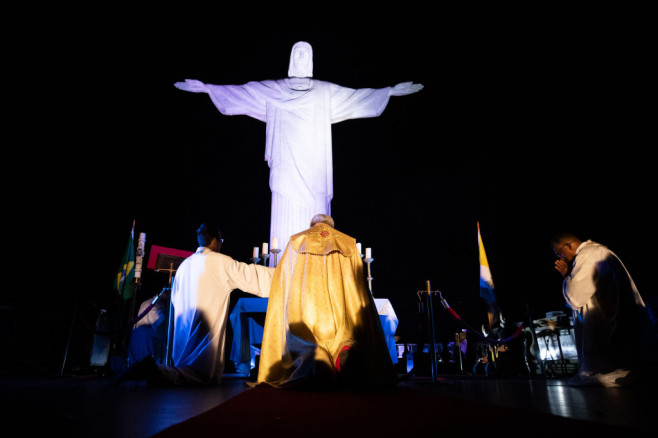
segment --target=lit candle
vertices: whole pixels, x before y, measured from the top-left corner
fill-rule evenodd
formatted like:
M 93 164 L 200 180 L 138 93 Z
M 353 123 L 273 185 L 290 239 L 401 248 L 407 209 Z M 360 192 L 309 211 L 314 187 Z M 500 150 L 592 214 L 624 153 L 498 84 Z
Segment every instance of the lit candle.
M 259 256 L 259 248 L 257 247 L 253 247 L 253 253 L 252 257 L 254 258 L 258 258 Z
M 361 255 L 362 247 L 361 243 L 356 243 L 357 251 L 358 249 L 358 254 Z
M 268 254 L 268 243 L 263 243 L 262 246 L 262 254 Z
M 372 258 L 371 249 L 372 248 L 366 248 L 365 258 L 368 259 L 368 258 Z
M 278 239 L 277 237 L 273 237 L 272 240 L 272 249 L 278 249 Z

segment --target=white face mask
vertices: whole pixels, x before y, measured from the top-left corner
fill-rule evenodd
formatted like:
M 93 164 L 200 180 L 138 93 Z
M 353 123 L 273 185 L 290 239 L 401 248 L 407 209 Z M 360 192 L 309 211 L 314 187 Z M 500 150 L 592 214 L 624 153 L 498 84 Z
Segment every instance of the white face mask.
M 294 44 L 291 52 L 288 76 L 291 77 L 309 78 L 313 76 L 313 53 L 311 45 L 307 42 L 301 41 Z

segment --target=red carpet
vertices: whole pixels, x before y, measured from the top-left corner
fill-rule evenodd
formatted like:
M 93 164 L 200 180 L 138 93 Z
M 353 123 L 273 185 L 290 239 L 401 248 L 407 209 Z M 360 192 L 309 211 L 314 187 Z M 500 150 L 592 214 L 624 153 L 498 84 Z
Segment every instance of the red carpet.
M 367 393 L 339 391 L 325 392 L 290 391 L 260 386 L 243 393 L 203 414 L 168 428 L 157 434 L 156 438 L 217 436 L 226 437 L 261 437 L 268 438 L 281 436 L 322 437 L 409 437 L 413 434 L 428 433 L 432 436 L 479 437 L 546 437 L 557 438 L 577 436 L 615 436 L 631 437 L 638 436 L 638 432 L 630 429 L 488 404 L 476 401 L 464 400 L 402 387 Z

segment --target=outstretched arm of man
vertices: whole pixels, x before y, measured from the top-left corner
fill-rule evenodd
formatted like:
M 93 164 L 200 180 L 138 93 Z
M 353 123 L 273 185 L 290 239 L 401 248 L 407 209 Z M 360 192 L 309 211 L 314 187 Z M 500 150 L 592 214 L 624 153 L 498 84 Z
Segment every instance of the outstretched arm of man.
M 206 92 L 208 91 L 206 84 L 198 80 L 192 79 L 187 79 L 183 82 L 177 82 L 173 85 L 177 88 L 184 91 L 195 92 L 195 93 Z
M 421 90 L 424 86 L 421 84 L 415 84 L 412 82 L 404 82 L 396 85 L 390 89 L 389 95 L 394 96 L 402 96 L 415 93 Z

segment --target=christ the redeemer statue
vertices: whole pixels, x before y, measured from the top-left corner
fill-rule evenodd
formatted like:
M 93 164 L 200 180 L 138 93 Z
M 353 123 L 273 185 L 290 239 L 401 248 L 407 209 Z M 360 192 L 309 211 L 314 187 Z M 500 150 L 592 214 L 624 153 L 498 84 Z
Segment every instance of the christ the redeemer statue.
M 390 96 L 403 96 L 420 91 L 424 85 L 406 82 L 390 87 L 378 89 L 352 89 L 327 82 L 313 79 L 313 57 L 311 45 L 304 41 L 293 44 L 290 60 L 288 78 L 277 80 L 252 81 L 242 85 L 213 85 L 190 79 L 173 84 L 180 90 L 207 93 L 218 110 L 225 115 L 247 115 L 266 123 L 266 138 L 265 157 L 270 169 L 270 187 L 272 194 L 270 234 L 271 242 L 276 236 L 280 249 L 285 249 L 290 236 L 307 229 L 313 216 L 317 214 L 331 215 L 330 205 L 333 195 L 333 177 L 331 125 L 345 120 L 379 116 L 387 106 Z

